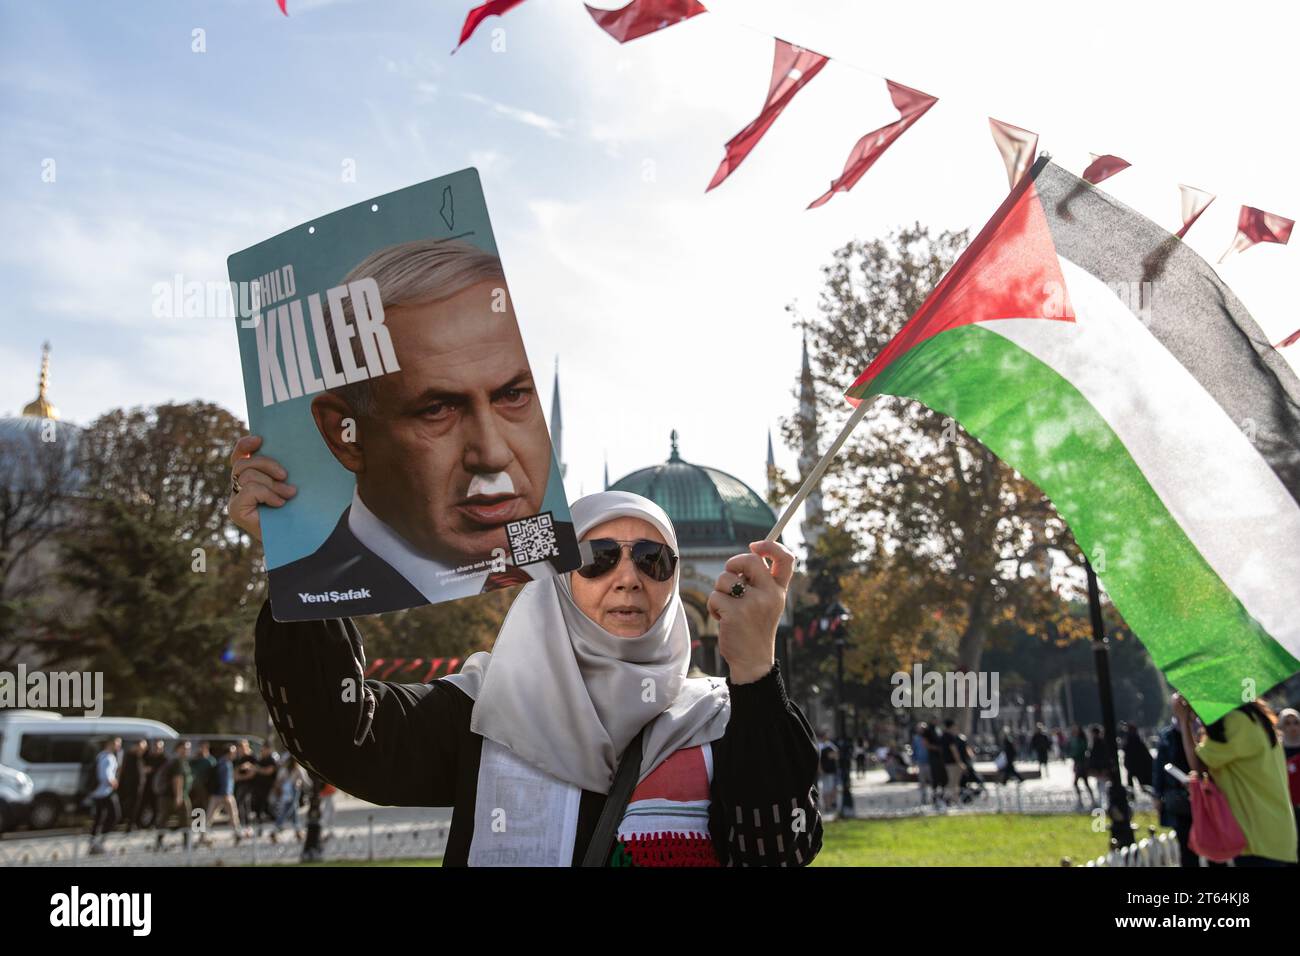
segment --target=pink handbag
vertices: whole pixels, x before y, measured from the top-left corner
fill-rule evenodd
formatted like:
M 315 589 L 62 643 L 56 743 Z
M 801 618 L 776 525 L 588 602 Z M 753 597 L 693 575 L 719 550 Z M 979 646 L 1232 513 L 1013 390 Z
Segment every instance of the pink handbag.
M 1242 854 L 1246 848 L 1246 838 L 1231 809 L 1226 798 L 1207 773 L 1192 775 L 1188 787 L 1191 799 L 1192 825 L 1189 837 L 1189 847 L 1200 856 L 1215 862 L 1225 862 Z

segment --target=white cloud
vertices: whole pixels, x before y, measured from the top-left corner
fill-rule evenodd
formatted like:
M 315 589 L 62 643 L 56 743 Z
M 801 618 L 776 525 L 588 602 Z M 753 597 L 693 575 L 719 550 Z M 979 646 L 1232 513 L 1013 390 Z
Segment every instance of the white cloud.
M 494 113 L 530 127 L 540 130 L 550 136 L 562 139 L 565 124 L 536 112 L 502 103 L 474 93 L 461 93 L 463 98 L 487 107 Z

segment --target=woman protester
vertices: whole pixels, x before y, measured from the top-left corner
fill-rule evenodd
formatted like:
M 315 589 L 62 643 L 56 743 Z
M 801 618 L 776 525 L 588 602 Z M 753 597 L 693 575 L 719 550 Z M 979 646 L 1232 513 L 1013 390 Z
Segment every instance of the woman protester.
M 658 504 L 636 495 L 617 491 L 588 495 L 570 509 L 587 564 L 573 573 L 532 581 L 520 589 L 490 652 L 473 653 L 457 674 L 421 685 L 366 680 L 362 633 L 350 619 L 277 623 L 265 605 L 255 627 L 258 682 L 281 736 L 299 762 L 340 789 L 376 804 L 453 807 L 444 865 L 541 865 L 762 866 L 807 865 L 821 848 L 822 826 L 817 807 L 818 750 L 810 724 L 786 694 L 774 656 L 775 634 L 793 571 L 793 555 L 778 543 L 758 542 L 728 561 L 707 603 L 719 626 L 719 650 L 729 666 L 729 678 L 688 678 L 691 639 L 679 591 L 678 551 L 672 522 Z M 296 493 L 282 465 L 256 452 L 261 439 L 250 435 L 235 445 L 230 515 L 241 528 L 259 540 L 258 504 L 279 507 Z M 602 814 L 624 754 L 631 797 Z
M 1279 745 L 1275 716 L 1267 704 L 1257 700 L 1243 704 L 1207 726 L 1199 735 L 1193 726 L 1195 714 L 1186 699 L 1175 692 L 1171 702 L 1180 729 L 1187 760 L 1193 769 L 1203 774 L 1208 769 L 1216 786 L 1222 793 L 1246 839 L 1245 852 L 1235 858 L 1235 865 L 1275 867 L 1297 863 L 1296 822 L 1291 808 L 1283 746 Z

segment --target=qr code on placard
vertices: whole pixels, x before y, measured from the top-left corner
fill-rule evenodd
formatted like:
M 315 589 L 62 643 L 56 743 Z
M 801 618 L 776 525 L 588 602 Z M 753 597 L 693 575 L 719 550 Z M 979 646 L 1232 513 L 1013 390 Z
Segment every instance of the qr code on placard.
M 517 566 L 538 562 L 560 554 L 551 512 L 547 512 L 510 522 L 506 525 L 508 541 L 512 554 L 512 561 Z

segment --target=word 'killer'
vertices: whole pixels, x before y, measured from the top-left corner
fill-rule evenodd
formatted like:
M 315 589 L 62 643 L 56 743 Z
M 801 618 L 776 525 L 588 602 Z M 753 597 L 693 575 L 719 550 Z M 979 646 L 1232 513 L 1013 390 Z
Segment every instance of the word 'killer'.
M 312 335 L 309 339 L 302 299 L 295 299 L 264 312 L 264 320 L 255 323 L 256 342 L 263 406 L 270 405 L 400 370 L 385 321 L 377 282 L 372 278 L 364 278 L 329 289 L 324 293 L 341 369 L 335 364 L 320 293 L 305 297 Z M 351 341 L 355 337 L 365 361 L 358 365 Z M 343 303 L 351 299 L 353 323 L 348 322 Z M 312 361 L 313 344 L 317 363 Z

